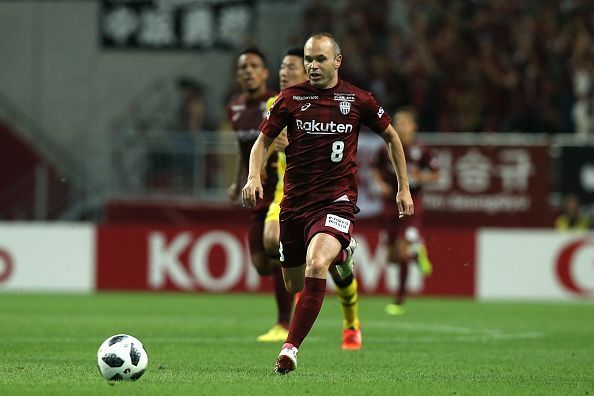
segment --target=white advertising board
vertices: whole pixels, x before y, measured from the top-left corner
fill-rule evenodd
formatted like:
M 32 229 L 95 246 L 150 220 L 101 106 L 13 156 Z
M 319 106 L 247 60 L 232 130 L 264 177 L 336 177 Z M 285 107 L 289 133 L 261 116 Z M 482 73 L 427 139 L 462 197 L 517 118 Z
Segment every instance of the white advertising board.
M 594 233 L 562 233 L 551 230 L 486 229 L 478 231 L 476 295 L 480 298 L 566 299 L 581 298 L 590 299 L 594 298 Z
M 51 224 L 37 223 L 0 223 L 0 291 L 70 291 L 83 292 L 95 290 L 95 225 L 79 223 L 55 223 Z

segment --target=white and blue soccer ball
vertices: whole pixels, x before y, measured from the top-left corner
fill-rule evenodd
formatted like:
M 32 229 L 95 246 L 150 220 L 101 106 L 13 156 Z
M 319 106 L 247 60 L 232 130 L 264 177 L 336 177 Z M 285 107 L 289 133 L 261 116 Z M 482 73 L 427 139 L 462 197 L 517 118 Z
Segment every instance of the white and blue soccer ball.
M 97 353 L 97 364 L 100 372 L 103 377 L 108 380 L 136 380 L 142 376 L 147 368 L 148 360 L 148 356 L 142 343 L 135 337 L 125 334 L 117 334 L 106 339 L 101 345 Z

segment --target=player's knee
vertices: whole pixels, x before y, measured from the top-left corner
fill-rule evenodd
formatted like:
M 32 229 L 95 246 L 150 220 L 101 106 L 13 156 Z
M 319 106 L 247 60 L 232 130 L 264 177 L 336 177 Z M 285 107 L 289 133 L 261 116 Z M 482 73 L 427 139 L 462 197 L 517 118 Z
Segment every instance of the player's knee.
M 265 254 L 253 254 L 251 258 L 252 258 L 252 262 L 255 268 L 259 275 L 263 276 L 267 276 L 271 274 L 272 269 L 268 259 Z
M 396 251 L 389 255 L 389 260 L 391 263 L 402 264 L 400 263 L 404 263 L 408 260 L 407 259 L 406 255 Z
M 265 251 L 268 256 L 278 256 L 279 254 L 279 240 L 277 236 L 275 235 L 270 235 L 272 234 L 266 235 L 265 233 L 263 242 Z
M 320 255 L 315 255 L 309 260 L 308 260 L 306 273 L 310 276 L 318 278 L 324 278 L 329 268 L 331 261 L 324 257 Z
M 388 256 L 390 262 L 401 264 L 405 264 L 408 260 L 409 252 L 408 254 L 409 247 L 409 243 L 404 240 L 399 239 L 390 247 Z
M 263 244 L 265 251 L 268 256 L 279 255 L 279 232 L 278 225 L 275 225 L 274 222 L 266 222 L 263 233 Z
M 286 278 L 284 279 L 285 285 L 285 287 L 288 292 L 294 294 L 299 292 L 303 290 L 304 284 L 304 280 L 302 279 L 296 279 Z

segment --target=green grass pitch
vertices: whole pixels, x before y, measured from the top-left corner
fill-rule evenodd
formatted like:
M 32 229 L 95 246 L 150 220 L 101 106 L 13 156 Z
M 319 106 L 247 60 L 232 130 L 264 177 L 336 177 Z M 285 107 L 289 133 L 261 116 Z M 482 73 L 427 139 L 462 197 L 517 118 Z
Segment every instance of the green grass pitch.
M 360 304 L 364 347 L 362 351 L 344 351 L 340 349 L 341 325 L 340 307 L 335 296 L 327 295 L 321 314 L 300 351 L 297 372 L 279 377 L 272 369 L 281 344 L 258 344 L 254 338 L 269 328 L 274 318 L 273 298 L 267 295 L 131 294 L 100 293 L 95 295 L 0 294 L 0 394 L 147 395 L 420 395 L 594 395 L 594 305 L 590 303 L 549 303 L 479 302 L 449 299 L 412 299 L 404 316 L 390 318 L 383 310 L 388 298 L 362 296 Z M 96 350 L 103 340 L 116 333 L 128 333 L 142 340 L 149 354 L 149 367 L 140 381 L 111 383 L 101 377 L 96 368 Z

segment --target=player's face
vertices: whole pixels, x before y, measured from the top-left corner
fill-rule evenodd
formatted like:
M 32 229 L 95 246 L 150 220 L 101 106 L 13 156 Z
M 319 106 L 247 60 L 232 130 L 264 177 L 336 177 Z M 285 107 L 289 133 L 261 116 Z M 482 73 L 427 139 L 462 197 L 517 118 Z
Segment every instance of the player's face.
M 342 55 L 335 56 L 333 50 L 332 41 L 326 37 L 320 38 L 312 38 L 307 41 L 304 48 L 304 63 L 310 83 L 315 87 L 320 88 L 330 88 L 336 85 L 338 81 L 338 69 L 341 63 Z
M 404 145 L 410 144 L 414 141 L 414 137 L 416 132 L 416 123 L 413 117 L 410 113 L 406 112 L 397 112 L 394 116 L 394 126 L 399 135 L 401 140 Z
M 255 54 L 247 53 L 248 54 L 243 54 L 239 57 L 237 65 L 237 79 L 243 91 L 246 92 L 253 93 L 265 89 L 267 79 L 269 75 L 268 69 L 264 65 L 262 58 Z
M 279 70 L 279 74 L 280 86 L 281 90 L 289 86 L 305 81 L 307 77 L 304 67 L 303 59 L 298 56 L 292 55 L 286 55 L 283 59 Z

